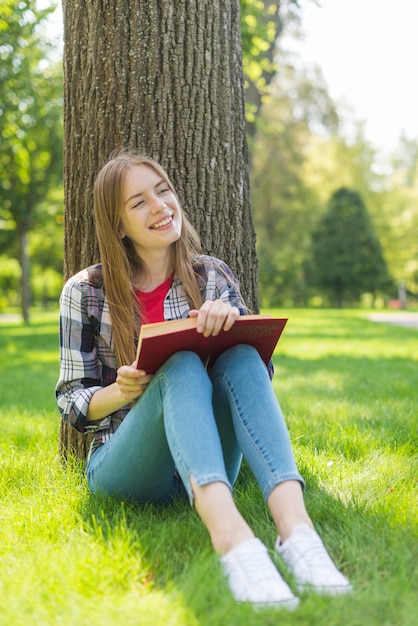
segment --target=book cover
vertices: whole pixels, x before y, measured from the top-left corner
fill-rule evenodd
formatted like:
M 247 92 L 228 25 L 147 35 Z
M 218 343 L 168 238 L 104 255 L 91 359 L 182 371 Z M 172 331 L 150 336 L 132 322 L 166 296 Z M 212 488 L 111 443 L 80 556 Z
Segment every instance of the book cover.
M 137 368 L 151 374 L 155 373 L 174 353 L 185 350 L 194 352 L 198 354 L 206 366 L 210 367 L 214 361 L 221 353 L 237 344 L 248 344 L 255 347 L 266 364 L 269 362 L 279 339 L 287 322 L 287 318 L 277 318 L 261 315 L 246 315 L 237 319 L 231 329 L 227 331 L 221 330 L 217 336 L 205 337 L 196 331 L 197 318 L 191 318 L 141 325 L 137 353 Z

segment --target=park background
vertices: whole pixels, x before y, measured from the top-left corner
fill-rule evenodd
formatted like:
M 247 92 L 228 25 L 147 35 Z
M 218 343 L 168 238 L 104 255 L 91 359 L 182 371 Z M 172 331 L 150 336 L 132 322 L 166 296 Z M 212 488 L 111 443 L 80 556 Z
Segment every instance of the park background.
M 410 626 L 415 623 L 417 560 L 417 329 L 370 321 L 372 315 L 404 308 L 416 312 L 418 287 L 417 222 L 417 136 L 401 127 L 396 144 L 375 145 L 368 132 L 368 122 L 347 103 L 334 98 L 319 67 L 306 63 L 291 49 L 304 29 L 304 12 L 312 11 L 311 2 L 241 2 L 244 69 L 247 81 L 247 130 L 251 167 L 251 205 L 257 236 L 261 309 L 289 317 L 288 327 L 274 357 L 275 385 L 287 418 L 298 462 L 308 482 L 307 505 L 334 558 L 354 583 L 355 597 L 330 600 L 308 596 L 295 614 L 253 613 L 251 608 L 236 606 L 226 595 L 204 531 L 187 508 L 131 507 L 89 497 L 78 462 L 63 464 L 58 454 L 58 417 L 53 396 L 58 360 L 57 303 L 63 280 L 62 37 L 50 3 L 0 1 L 0 303 L 2 563 L 0 617 L 4 624 L 120 624 L 308 624 Z M 270 521 L 246 467 L 236 491 L 240 506 L 269 546 L 274 541 Z M 392 22 L 392 36 L 411 20 L 402 1 Z M 372 72 L 367 88 L 377 92 L 378 77 Z M 351 3 L 362 29 L 361 3 Z M 267 12 L 280 4 L 279 22 Z M 380 76 L 389 84 L 396 67 Z M 255 86 L 260 100 L 256 104 L 249 90 Z M 370 33 L 379 26 L 378 18 L 370 27 Z
M 365 10 L 361 2 L 325 2 L 323 9 L 314 0 L 273 2 L 241 1 L 243 56 L 247 103 L 246 113 L 250 163 L 251 206 L 257 237 L 260 306 L 395 306 L 416 305 L 418 290 L 418 193 L 417 170 L 418 134 L 410 111 L 418 105 L 412 65 L 417 45 L 410 28 L 416 8 L 403 0 L 394 16 L 390 1 L 367 0 Z M 16 3 L 3 1 L 1 29 L 0 189 L 0 312 L 21 311 L 27 321 L 30 307 L 55 307 L 62 286 L 64 209 L 63 170 L 62 16 L 49 1 Z M 20 6 L 13 22 L 7 14 L 6 6 Z M 310 36 L 304 32 L 304 16 L 313 30 Z M 347 195 L 333 196 L 343 188 Z M 357 104 L 350 103 L 350 89 Z

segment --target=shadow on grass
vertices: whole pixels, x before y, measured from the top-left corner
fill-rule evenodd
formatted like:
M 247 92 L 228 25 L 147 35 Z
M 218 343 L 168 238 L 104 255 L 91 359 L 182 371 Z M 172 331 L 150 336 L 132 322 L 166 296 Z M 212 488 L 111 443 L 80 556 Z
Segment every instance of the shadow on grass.
M 315 476 L 304 471 L 308 487 L 306 498 L 308 510 L 331 555 L 352 581 L 355 591 L 354 597 L 329 599 L 307 596 L 294 614 L 280 614 L 282 624 L 322 624 L 328 613 L 332 616 L 331 624 L 398 624 L 399 608 L 403 601 L 412 605 L 414 595 L 412 583 L 416 574 L 417 550 L 410 527 L 389 528 L 383 516 L 372 514 L 363 506 L 354 501 L 347 505 L 320 487 Z M 166 506 L 142 505 L 120 502 L 108 497 L 89 495 L 84 501 L 80 512 L 87 532 L 111 544 L 119 533 L 128 534 L 139 558 L 147 563 L 148 577 L 154 588 L 179 595 L 185 606 L 195 614 L 197 623 L 218 625 L 228 615 L 228 624 L 276 624 L 278 617 L 276 611 L 254 612 L 251 608 L 237 605 L 230 596 L 205 530 L 195 514 L 186 501 L 174 502 Z M 245 462 L 234 491 L 239 508 L 257 535 L 272 549 L 277 535 L 260 493 Z M 279 559 L 275 559 L 282 574 L 293 584 Z M 391 558 L 401 550 L 404 554 L 403 559 Z M 396 594 L 391 587 L 391 579 L 396 577 Z M 362 615 L 368 615 L 366 622 L 358 621 Z M 385 621 L 381 621 L 382 611 L 385 611 Z M 353 619 L 348 619 L 348 614 L 353 614 Z

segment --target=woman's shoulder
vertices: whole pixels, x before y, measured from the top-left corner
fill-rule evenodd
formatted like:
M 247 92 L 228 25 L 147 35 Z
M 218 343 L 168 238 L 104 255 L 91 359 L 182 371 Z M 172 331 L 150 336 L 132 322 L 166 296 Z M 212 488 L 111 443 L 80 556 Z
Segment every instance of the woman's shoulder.
M 67 280 L 63 288 L 62 295 L 66 294 L 78 298 L 86 295 L 95 297 L 104 298 L 103 285 L 103 279 L 102 264 L 95 264 L 79 271 Z
M 66 281 L 65 286 L 69 288 L 81 288 L 84 286 L 102 289 L 103 285 L 103 277 L 102 264 L 96 264 L 81 270 L 75 274 Z
M 62 318 L 74 319 L 75 318 L 80 318 L 86 315 L 89 320 L 101 318 L 106 307 L 106 301 L 103 288 L 103 282 L 102 267 L 99 263 L 86 268 L 78 272 L 67 280 L 62 290 L 60 298 L 60 309 Z
M 199 274 L 206 274 L 211 271 L 221 271 L 222 273 L 226 272 L 231 275 L 233 275 L 232 271 L 229 267 L 226 262 L 216 257 L 208 255 L 201 254 L 194 257 L 194 263 L 195 271 Z

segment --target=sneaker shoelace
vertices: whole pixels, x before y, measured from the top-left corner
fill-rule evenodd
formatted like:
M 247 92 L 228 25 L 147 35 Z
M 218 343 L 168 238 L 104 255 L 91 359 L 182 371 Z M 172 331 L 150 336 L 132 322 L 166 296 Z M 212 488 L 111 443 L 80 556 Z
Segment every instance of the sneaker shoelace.
M 326 551 L 321 541 L 315 537 L 310 541 L 301 542 L 298 546 L 298 552 L 295 560 L 303 559 L 306 565 L 311 568 L 328 568 L 334 569 L 334 564 Z
M 268 556 L 263 553 L 245 553 L 239 555 L 238 559 L 250 583 L 255 584 L 262 580 L 265 580 L 272 577 L 272 564 L 269 559 Z

